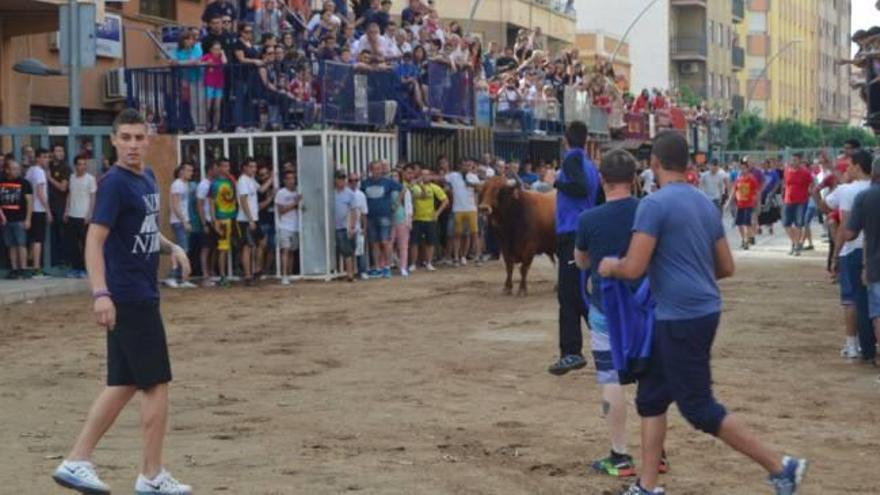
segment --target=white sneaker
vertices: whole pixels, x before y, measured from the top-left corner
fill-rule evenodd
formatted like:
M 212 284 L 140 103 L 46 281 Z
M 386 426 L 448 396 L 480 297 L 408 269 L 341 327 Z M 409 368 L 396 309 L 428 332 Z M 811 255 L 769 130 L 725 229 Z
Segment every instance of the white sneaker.
M 362 274 L 361 272 L 360 278 L 363 280 L 368 280 L 370 278 L 368 274 L 364 272 Z
M 844 346 L 840 354 L 842 358 L 847 359 L 855 359 L 860 357 L 860 353 L 857 348 L 848 346 Z
M 153 480 L 148 480 L 143 474 L 139 475 L 135 485 L 135 495 L 192 495 L 192 487 L 183 484 L 173 478 L 169 472 L 163 469 Z
M 436 271 L 436 268 L 431 263 L 427 263 L 425 266 L 426 270 L 430 272 L 432 272 Z
M 197 288 L 197 285 L 196 285 L 189 281 L 184 281 L 179 284 L 180 289 L 181 288 L 188 289 Z
M 405 278 L 409 277 L 409 272 L 406 268 L 402 268 L 400 271 L 401 276 Z
M 177 281 L 174 279 L 169 278 L 169 279 L 164 280 L 164 284 L 168 287 L 173 288 L 178 288 L 180 287 Z
M 96 472 L 93 464 L 87 461 L 83 461 L 73 462 L 65 460 L 58 467 L 52 475 L 53 480 L 59 485 L 83 493 L 98 495 L 109 495 L 111 492 L 109 486 L 101 481 Z
M 281 285 L 285 285 L 286 286 L 291 284 L 289 277 L 285 276 L 284 275 L 281 279 Z
M 461 257 L 460 264 L 461 262 L 461 266 L 467 266 L 468 263 L 466 257 Z
M 411 264 L 408 269 L 409 272 L 415 272 L 417 268 L 415 264 Z

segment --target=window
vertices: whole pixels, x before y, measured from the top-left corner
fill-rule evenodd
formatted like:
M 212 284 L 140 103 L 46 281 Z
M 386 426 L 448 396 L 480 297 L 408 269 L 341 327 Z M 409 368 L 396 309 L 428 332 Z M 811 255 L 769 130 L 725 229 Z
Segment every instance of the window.
M 141 14 L 170 19 L 176 19 L 175 4 L 175 0 L 140 0 L 140 12 Z
M 748 21 L 748 32 L 767 32 L 767 16 L 766 12 L 749 11 L 748 15 L 746 17 Z

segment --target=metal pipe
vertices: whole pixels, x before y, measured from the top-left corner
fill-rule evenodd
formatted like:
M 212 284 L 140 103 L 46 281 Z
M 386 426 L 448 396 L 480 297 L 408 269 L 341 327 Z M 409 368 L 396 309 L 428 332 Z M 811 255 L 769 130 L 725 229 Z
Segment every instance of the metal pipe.
M 622 45 L 625 41 L 633 28 L 650 8 L 660 0 L 651 0 L 643 9 L 634 19 L 628 27 L 621 38 L 619 39 L 610 59 L 610 63 L 613 65 L 617 55 Z
M 792 46 L 799 43 L 803 43 L 804 41 L 800 39 L 796 39 L 789 42 L 784 45 L 768 60 L 759 76 L 755 79 L 753 81 L 748 91 L 744 107 L 744 111 L 748 111 L 750 102 L 757 85 L 757 82 L 764 78 L 769 68 L 777 58 Z
M 79 6 L 77 0 L 68 0 L 68 6 L 70 10 L 69 21 L 69 39 L 67 45 L 69 56 L 69 68 L 68 72 L 69 82 L 69 117 L 68 146 L 67 156 L 69 165 L 73 165 L 76 152 L 76 134 L 81 126 L 80 91 L 80 37 Z

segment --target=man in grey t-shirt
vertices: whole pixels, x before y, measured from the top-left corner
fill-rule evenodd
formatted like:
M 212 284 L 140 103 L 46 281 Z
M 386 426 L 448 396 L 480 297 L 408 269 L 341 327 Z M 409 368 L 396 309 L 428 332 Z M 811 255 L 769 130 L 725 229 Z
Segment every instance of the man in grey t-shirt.
M 727 189 L 727 176 L 720 168 L 717 161 L 713 160 L 709 170 L 702 173 L 700 177 L 700 190 L 705 193 L 720 211 L 723 203 L 723 198 Z

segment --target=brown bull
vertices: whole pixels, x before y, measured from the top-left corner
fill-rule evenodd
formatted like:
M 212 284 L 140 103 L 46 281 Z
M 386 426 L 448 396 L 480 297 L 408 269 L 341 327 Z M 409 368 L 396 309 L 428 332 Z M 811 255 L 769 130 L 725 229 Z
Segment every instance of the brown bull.
M 534 257 L 540 254 L 547 254 L 553 261 L 556 247 L 555 220 L 556 192 L 540 193 L 522 190 L 516 185 L 510 185 L 506 179 L 499 177 L 494 177 L 487 180 L 481 188 L 479 206 L 480 210 L 488 215 L 489 225 L 500 247 L 505 264 L 507 276 L 504 287 L 504 294 L 511 294 L 513 286 L 512 279 L 514 264 L 519 262 L 521 278 L 517 295 L 525 295 L 527 291 L 527 275 Z

